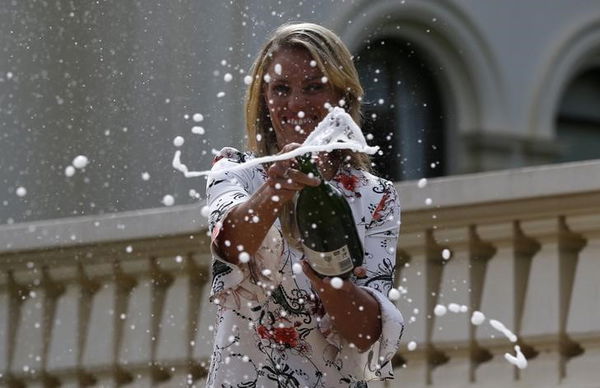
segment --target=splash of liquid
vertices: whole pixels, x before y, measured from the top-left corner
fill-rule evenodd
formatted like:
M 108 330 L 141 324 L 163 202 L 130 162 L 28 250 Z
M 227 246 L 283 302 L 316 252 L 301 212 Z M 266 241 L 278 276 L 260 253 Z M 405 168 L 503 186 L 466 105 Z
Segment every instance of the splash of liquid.
M 376 146 L 369 146 L 361 130 L 349 114 L 339 107 L 335 107 L 330 111 L 305 140 L 301 146 L 291 151 L 286 153 L 263 157 L 253 159 L 230 169 L 232 171 L 266 163 L 289 159 L 308 153 L 329 152 L 339 149 L 346 149 L 358 152 L 363 152 L 372 155 L 376 153 L 380 148 Z M 177 149 L 172 162 L 172 166 L 177 170 L 183 173 L 186 178 L 210 175 L 212 170 L 200 171 L 189 171 L 188 167 L 181 162 L 181 151 Z

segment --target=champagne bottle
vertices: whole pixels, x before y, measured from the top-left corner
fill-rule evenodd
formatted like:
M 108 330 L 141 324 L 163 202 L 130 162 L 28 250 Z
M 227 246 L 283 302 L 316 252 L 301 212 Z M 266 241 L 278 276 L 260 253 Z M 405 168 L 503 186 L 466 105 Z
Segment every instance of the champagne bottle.
M 316 272 L 323 276 L 336 276 L 344 278 L 349 276 L 355 267 L 362 265 L 364 253 L 363 248 L 358 235 L 350 206 L 340 191 L 322 179 L 320 185 L 315 187 L 307 186 L 300 191 L 296 201 L 296 219 L 305 255 L 311 266 Z M 297 158 L 300 170 L 306 174 L 312 174 L 317 177 L 321 177 L 318 169 L 311 159 L 311 154 L 309 153 Z

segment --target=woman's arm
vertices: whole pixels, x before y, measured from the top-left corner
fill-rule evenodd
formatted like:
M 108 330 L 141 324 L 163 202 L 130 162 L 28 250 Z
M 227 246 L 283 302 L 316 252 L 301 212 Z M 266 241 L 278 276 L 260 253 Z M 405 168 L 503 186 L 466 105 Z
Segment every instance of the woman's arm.
M 233 264 L 239 264 L 239 252 L 245 252 L 252 256 L 257 252 L 270 228 L 278 216 L 284 204 L 292 200 L 296 192 L 307 186 L 317 186 L 321 181 L 317 178 L 312 178 L 294 168 L 294 160 L 285 160 L 273 163 L 267 171 L 268 179 L 248 200 L 233 207 L 222 222 L 221 230 L 213 243 L 221 257 Z M 283 147 L 282 153 L 291 151 L 300 145 L 294 143 Z
M 321 279 L 312 269 L 308 263 L 304 263 L 304 271 L 310 279 L 314 289 L 317 290 L 327 312 L 333 319 L 334 328 L 348 341 L 352 342 L 362 351 L 367 350 L 378 340 L 381 335 L 395 335 L 390 333 L 389 323 L 395 320 L 402 322 L 401 316 L 392 304 L 383 302 L 377 298 L 380 293 L 385 299 L 389 291 L 393 286 L 393 276 L 395 261 L 395 248 L 397 243 L 400 220 L 400 211 L 397 193 L 391 182 L 381 180 L 376 184 L 385 190 L 376 196 L 372 190 L 365 190 L 363 198 L 375 209 L 365 231 L 364 249 L 367 256 L 362 266 L 355 269 L 356 281 L 344 281 L 340 289 L 333 288 L 330 283 L 330 279 Z M 388 317 L 388 326 L 383 327 L 382 316 Z M 395 317 L 394 311 L 390 311 L 390 306 L 400 317 Z M 369 291 L 362 286 L 369 284 Z M 371 289 L 378 294 L 371 294 Z
M 343 338 L 357 346 L 360 351 L 366 351 L 378 340 L 381 334 L 381 325 L 380 306 L 376 299 L 367 292 L 350 281 L 344 280 L 341 288 L 337 289 L 331 286 L 331 278 L 322 278 L 312 269 L 307 261 L 303 261 L 303 270 L 311 282 L 331 319 L 334 327 Z M 355 272 L 360 271 L 362 267 L 356 267 Z

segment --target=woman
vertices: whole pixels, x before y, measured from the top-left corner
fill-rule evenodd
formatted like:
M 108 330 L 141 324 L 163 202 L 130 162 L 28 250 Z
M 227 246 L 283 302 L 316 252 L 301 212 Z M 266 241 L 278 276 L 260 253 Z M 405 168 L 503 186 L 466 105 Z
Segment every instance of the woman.
M 293 159 L 231 172 L 231 168 L 251 158 L 285 152 L 296 148 L 327 114 L 329 106 L 342 105 L 357 123 L 360 119 L 360 102 L 362 91 L 350 54 L 339 38 L 331 31 L 315 24 L 297 23 L 280 26 L 260 52 L 253 66 L 252 79 L 246 98 L 246 128 L 250 152 L 243 153 L 227 147 L 217 155 L 207 187 L 213 258 L 213 281 L 211 298 L 218 310 L 208 386 L 259 387 L 331 387 L 366 386 L 366 381 L 392 378 L 391 357 L 395 354 L 403 328 L 402 315 L 386 296 L 393 285 L 395 254 L 400 217 L 396 191 L 391 183 L 369 173 L 368 155 L 347 151 L 320 154 L 318 160 L 321 176 L 342 191 L 350 204 L 365 252 L 364 264 L 338 289 L 331 286 L 330 279 L 318 276 L 304 260 L 294 221 L 293 198 L 302 187 L 319 185 L 319 178 L 305 175 L 297 169 Z

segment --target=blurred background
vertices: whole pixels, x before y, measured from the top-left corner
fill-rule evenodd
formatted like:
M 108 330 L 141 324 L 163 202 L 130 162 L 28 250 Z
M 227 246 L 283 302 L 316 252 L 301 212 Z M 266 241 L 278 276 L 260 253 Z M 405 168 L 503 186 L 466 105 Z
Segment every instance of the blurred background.
M 160 207 L 164 195 L 173 195 L 176 205 L 193 203 L 204 189 L 204 178 L 187 179 L 171 168 L 175 136 L 184 137 L 183 160 L 193 170 L 209 169 L 212 150 L 227 146 L 244 147 L 243 100 L 246 87 L 243 80 L 260 46 L 275 27 L 286 21 L 306 20 L 321 23 L 337 32 L 353 52 L 366 91 L 363 128 L 385 152 L 374 161 L 381 175 L 398 181 L 597 158 L 600 154 L 600 75 L 598 29 L 600 6 L 596 0 L 550 1 L 479 1 L 457 0 L 431 1 L 227 1 L 214 4 L 203 1 L 140 2 L 87 1 L 4 1 L 0 8 L 0 207 L 0 224 Z M 88 157 L 89 164 L 68 177 L 64 171 L 78 154 Z M 191 133 L 193 126 L 202 126 L 204 135 Z M 193 114 L 201 113 L 203 121 L 193 121 Z
M 207 304 L 210 264 L 205 218 L 202 214 L 205 178 L 186 178 L 171 165 L 175 150 L 182 150 L 182 161 L 192 170 L 209 170 L 213 152 L 225 146 L 244 148 L 243 81 L 260 46 L 274 28 L 287 21 L 315 21 L 337 32 L 353 53 L 365 91 L 363 131 L 384 151 L 373 160 L 379 174 L 396 182 L 403 206 L 403 223 L 397 258 L 397 286 L 403 297 L 398 303 L 409 325 L 396 360 L 399 380 L 372 386 L 553 386 L 598 387 L 600 354 L 600 287 L 596 279 L 600 269 L 600 39 L 600 0 L 315 0 L 147 1 L 1 0 L 0 5 L 0 383 L 10 387 L 39 386 L 203 386 L 211 350 L 212 307 Z M 433 308 L 453 302 L 502 320 L 517 336 L 530 366 L 520 371 L 504 359 L 504 352 L 515 352 L 512 344 L 494 330 L 469 324 L 469 314 L 438 317 Z M 186 141 L 178 148 L 173 141 L 178 135 Z

